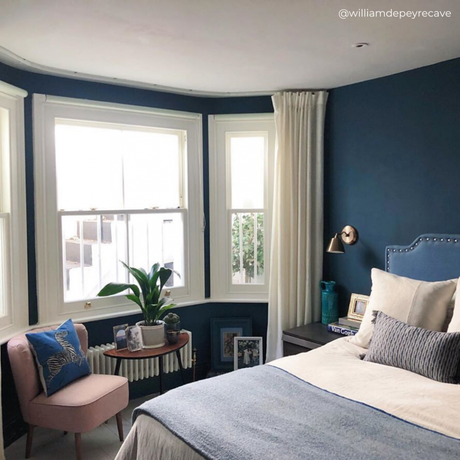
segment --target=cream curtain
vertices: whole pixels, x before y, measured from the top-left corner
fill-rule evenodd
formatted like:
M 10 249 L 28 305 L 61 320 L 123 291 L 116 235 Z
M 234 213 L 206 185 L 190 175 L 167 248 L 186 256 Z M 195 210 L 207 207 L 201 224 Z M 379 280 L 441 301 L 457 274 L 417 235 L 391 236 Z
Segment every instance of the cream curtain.
M 267 362 L 283 356 L 281 339 L 283 330 L 320 320 L 321 309 L 319 283 L 322 277 L 323 241 L 323 141 L 325 110 L 328 94 L 322 90 L 318 92 L 289 92 L 277 93 L 272 97 L 275 113 L 277 144 L 275 163 L 271 253 L 271 267 L 269 293 L 269 310 L 267 354 Z

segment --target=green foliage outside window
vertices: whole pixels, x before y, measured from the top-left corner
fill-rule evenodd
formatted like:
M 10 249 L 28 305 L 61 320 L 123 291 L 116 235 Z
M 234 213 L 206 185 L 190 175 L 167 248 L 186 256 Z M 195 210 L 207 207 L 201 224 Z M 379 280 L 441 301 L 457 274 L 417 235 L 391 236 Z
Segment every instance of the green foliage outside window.
M 264 272 L 264 237 L 263 233 L 264 217 L 262 213 L 247 213 L 243 214 L 235 214 L 233 219 L 232 232 L 232 274 L 234 275 L 240 272 L 240 242 L 242 245 L 242 259 L 245 276 L 245 282 L 249 283 L 254 281 L 254 243 L 255 231 L 254 233 L 255 214 L 257 217 L 257 274 L 261 276 Z M 242 227 L 242 240 L 240 241 L 240 224 Z

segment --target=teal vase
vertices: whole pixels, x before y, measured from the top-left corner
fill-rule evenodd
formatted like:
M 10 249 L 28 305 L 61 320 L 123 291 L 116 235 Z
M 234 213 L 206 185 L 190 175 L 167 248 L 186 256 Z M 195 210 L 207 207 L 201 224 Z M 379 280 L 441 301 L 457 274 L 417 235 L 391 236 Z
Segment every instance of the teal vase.
M 322 323 L 327 324 L 337 322 L 339 317 L 338 300 L 338 294 L 335 290 L 335 281 L 321 281 L 320 284 L 321 288 L 322 306 Z

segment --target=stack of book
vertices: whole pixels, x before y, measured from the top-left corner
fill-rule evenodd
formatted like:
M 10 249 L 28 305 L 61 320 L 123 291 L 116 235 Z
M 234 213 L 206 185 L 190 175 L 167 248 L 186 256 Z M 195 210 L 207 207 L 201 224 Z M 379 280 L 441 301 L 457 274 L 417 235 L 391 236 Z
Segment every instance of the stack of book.
M 354 335 L 358 332 L 361 322 L 345 317 L 343 318 L 339 318 L 339 322 L 330 323 L 327 328 L 329 332 L 332 332 L 347 336 Z

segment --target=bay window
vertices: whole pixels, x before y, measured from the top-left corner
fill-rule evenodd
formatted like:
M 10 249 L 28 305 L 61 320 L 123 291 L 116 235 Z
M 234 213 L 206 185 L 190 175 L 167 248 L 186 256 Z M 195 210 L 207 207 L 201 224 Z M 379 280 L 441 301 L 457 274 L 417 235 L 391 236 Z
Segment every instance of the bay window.
M 72 317 L 78 319 L 120 315 L 137 309 L 121 295 L 108 298 L 97 298 L 96 294 L 108 282 L 129 282 L 129 275 L 119 261 L 147 270 L 157 262 L 176 271 L 167 284 L 176 303 L 199 301 L 203 296 L 203 244 L 201 180 L 201 120 L 199 115 L 177 112 L 156 111 L 119 105 L 94 103 L 35 95 L 34 110 L 36 181 L 37 257 L 39 296 L 39 313 L 41 322 Z

